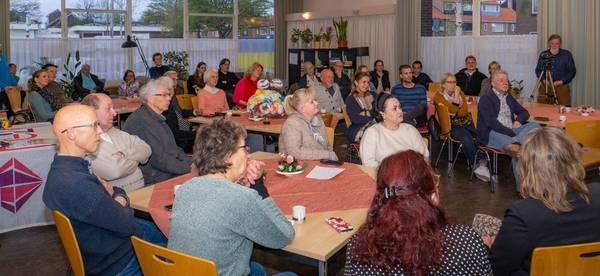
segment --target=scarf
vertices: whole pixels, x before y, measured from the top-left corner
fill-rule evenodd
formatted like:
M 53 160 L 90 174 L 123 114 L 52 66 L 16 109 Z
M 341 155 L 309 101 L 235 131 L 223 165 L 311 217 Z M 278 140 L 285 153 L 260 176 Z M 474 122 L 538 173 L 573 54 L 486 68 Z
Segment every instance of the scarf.
M 221 89 L 215 88 L 217 87 L 212 87 L 208 85 L 205 85 L 203 89 L 210 93 L 214 95 L 215 94 Z
M 329 143 L 328 139 L 326 139 L 320 131 L 319 126 L 323 125 L 323 122 L 320 116 L 314 116 L 312 120 L 309 122 L 307 118 L 302 115 L 297 113 L 294 113 L 289 116 L 294 116 L 299 118 L 304 122 L 307 124 L 309 132 L 315 141 L 317 141 L 323 148 L 324 149 L 329 150 Z
M 93 90 L 96 86 L 96 85 L 91 76 L 91 73 L 90 76 L 86 76 L 83 74 L 81 74 L 83 82 L 83 87 L 89 90 Z
M 455 92 L 450 95 L 444 91 L 443 93 L 442 93 L 444 97 L 448 102 L 452 103 L 454 99 L 454 96 L 453 96 Z M 459 97 L 459 102 L 457 103 L 459 107 L 461 107 L 463 103 L 462 98 L 463 97 Z
M 32 90 L 40 94 L 44 100 L 50 104 L 51 105 L 52 111 L 56 111 L 63 107 L 63 104 L 59 101 L 57 97 L 55 96 L 44 87 L 45 88 L 40 88 L 40 87 L 34 84 L 32 88 Z

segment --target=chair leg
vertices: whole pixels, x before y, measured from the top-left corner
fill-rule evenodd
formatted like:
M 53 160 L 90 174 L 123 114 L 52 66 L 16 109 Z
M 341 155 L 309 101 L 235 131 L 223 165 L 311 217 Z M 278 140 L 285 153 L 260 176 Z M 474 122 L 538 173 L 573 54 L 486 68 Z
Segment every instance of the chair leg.
M 70 263 L 67 271 L 67 275 L 65 276 L 70 276 L 72 273 L 72 266 L 71 268 Z
M 463 146 L 464 145 L 460 144 L 459 145 L 456 155 L 453 160 L 449 169 L 448 176 L 448 178 L 452 178 L 451 177 L 453 170 L 454 167 L 461 152 L 463 152 Z
M 438 156 L 435 163 L 434 167 L 437 167 L 438 163 L 440 158 L 445 145 L 448 140 L 449 139 L 444 139 L 443 143 L 440 149 L 440 153 L 439 151 Z M 430 143 L 431 145 L 431 142 Z

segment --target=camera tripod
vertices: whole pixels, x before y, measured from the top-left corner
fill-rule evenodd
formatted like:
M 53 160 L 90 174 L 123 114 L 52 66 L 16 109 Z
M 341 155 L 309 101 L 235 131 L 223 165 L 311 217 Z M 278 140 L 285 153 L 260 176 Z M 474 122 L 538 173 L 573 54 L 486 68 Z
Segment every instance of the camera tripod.
M 549 70 L 550 58 L 544 60 L 544 68 L 541 73 L 537 81 L 533 91 L 531 94 L 530 99 L 537 101 L 540 86 L 542 85 L 542 78 L 546 79 L 545 80 L 545 91 L 546 103 L 552 102 L 554 105 L 558 105 L 558 102 L 555 88 L 553 82 L 551 71 Z

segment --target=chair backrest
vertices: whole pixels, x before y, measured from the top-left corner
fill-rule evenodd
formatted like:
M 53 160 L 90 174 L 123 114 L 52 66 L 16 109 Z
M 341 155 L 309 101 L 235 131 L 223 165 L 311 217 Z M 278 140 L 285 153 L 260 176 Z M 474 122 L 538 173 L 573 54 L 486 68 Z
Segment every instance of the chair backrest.
M 212 261 L 189 255 L 150 243 L 132 235 L 132 243 L 142 271 L 145 276 L 174 275 L 196 275 L 217 276 L 217 271 L 216 264 Z
M 181 109 L 191 109 L 193 108 L 192 101 L 191 102 L 192 95 L 184 94 L 182 95 L 178 95 L 176 96 Z
M 288 90 L 287 95 L 293 95 L 293 94 L 296 90 L 300 89 L 300 85 L 299 83 L 295 83 L 291 85 Z
M 7 93 L 11 107 L 11 109 L 15 112 L 17 112 L 21 110 L 21 96 L 20 94 L 21 90 L 17 87 L 13 86 L 9 86 L 5 88 L 9 91 Z M 7 89 L 10 87 L 10 90 Z
M 477 127 L 478 115 L 478 106 L 475 106 L 471 108 L 470 107 L 469 111 L 473 121 L 475 129 Z
M 330 145 L 333 147 L 334 143 L 334 138 L 335 134 L 334 133 L 334 129 L 331 127 L 326 127 L 326 131 Z
M 343 109 L 342 110 L 344 118 L 346 125 L 346 127 L 348 127 L 352 124 L 350 118 L 347 113 L 346 106 L 345 106 L 341 108 Z
M 424 137 L 422 138 L 424 143 L 425 143 L 426 147 L 429 147 L 429 139 Z
M 566 122 L 565 130 L 567 133 L 575 142 L 580 143 L 585 147 L 592 148 L 600 148 L 600 120 L 585 120 L 587 121 Z
M 429 83 L 428 87 L 428 91 L 437 91 L 440 85 L 440 82 L 432 82 L 430 83 Z
M 439 123 L 440 123 L 441 129 L 441 138 L 444 139 L 449 135 L 451 128 L 451 126 L 450 115 L 447 107 L 443 105 L 436 105 L 437 114 Z
M 28 106 L 31 111 L 32 118 L 33 118 L 32 122 L 37 122 L 37 120 L 35 116 L 35 111 L 34 113 L 33 108 L 29 102 L 27 102 Z
M 189 93 L 187 83 L 187 81 L 183 81 L 182 84 L 185 96 L 186 95 Z
M 326 115 L 321 115 L 321 117 L 323 121 L 325 126 L 327 127 L 331 127 L 332 120 L 333 118 L 333 114 L 324 114 Z
M 582 244 L 546 247 L 537 248 L 533 251 L 530 274 L 531 276 L 548 275 L 600 275 L 600 242 Z
M 191 96 L 191 103 L 194 110 L 198 109 L 198 107 L 197 96 L 193 96 L 192 98 Z
M 70 264 L 74 275 L 77 276 L 85 276 L 84 266 L 79 247 L 71 224 L 69 218 L 68 218 L 58 211 L 52 209 L 52 214 L 55 221 L 58 232 L 66 252 Z

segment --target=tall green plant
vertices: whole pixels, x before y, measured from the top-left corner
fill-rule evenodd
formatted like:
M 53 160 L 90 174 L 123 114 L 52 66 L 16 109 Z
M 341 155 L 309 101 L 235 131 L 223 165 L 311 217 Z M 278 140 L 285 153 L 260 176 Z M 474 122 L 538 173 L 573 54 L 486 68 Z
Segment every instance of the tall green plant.
M 343 19 L 341 16 L 339 21 L 334 21 L 336 20 L 332 19 L 334 27 L 336 31 L 336 35 L 338 42 L 339 40 L 346 41 L 347 39 L 347 33 L 348 21 Z
M 67 96 L 67 97 L 71 97 L 74 92 L 74 86 L 73 81 L 79 68 L 81 66 L 80 53 L 78 50 L 76 50 L 73 63 L 71 62 L 72 58 L 71 53 L 69 53 L 63 65 L 63 69 L 65 70 L 62 75 L 64 79 L 61 79 L 59 84 Z M 72 71 L 70 65 L 73 64 Z
M 185 51 L 178 52 L 176 51 L 170 51 L 163 54 L 163 59 L 165 63 L 169 65 L 170 68 L 178 73 L 178 78 L 181 80 L 186 80 L 189 76 L 188 68 L 189 66 L 189 54 Z

